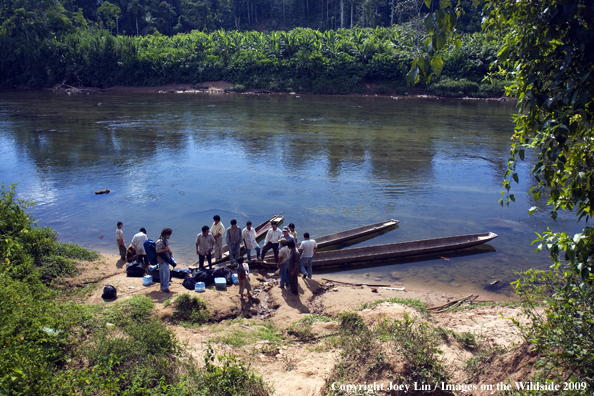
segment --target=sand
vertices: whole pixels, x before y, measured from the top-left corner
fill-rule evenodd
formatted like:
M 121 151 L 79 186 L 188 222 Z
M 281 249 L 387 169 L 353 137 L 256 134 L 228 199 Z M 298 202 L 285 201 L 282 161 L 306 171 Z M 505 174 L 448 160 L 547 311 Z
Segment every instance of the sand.
M 56 283 L 73 289 L 92 286 L 80 301 L 89 304 L 114 304 L 101 298 L 103 287 L 110 284 L 118 289 L 118 302 L 139 294 L 147 296 L 154 301 L 157 313 L 174 331 L 178 339 L 186 345 L 188 351 L 201 362 L 208 343 L 212 344 L 218 352 L 231 352 L 255 369 L 275 390 L 277 395 L 321 395 L 338 360 L 340 351 L 323 342 L 326 336 L 336 331 L 338 322 L 314 323 L 312 332 L 316 338 L 307 342 L 289 338 L 286 342 L 273 346 L 262 340 L 247 346 L 233 347 L 219 340 L 224 335 L 239 331 L 247 332 L 255 331 L 260 324 L 271 323 L 283 331 L 306 315 L 319 314 L 333 317 L 342 312 L 355 310 L 362 304 L 396 297 L 424 301 L 429 307 L 442 305 L 467 294 L 463 289 L 458 296 L 438 291 L 431 292 L 409 289 L 406 284 L 392 285 L 406 288 L 402 291 L 335 283 L 317 278 L 311 280 L 299 278 L 299 295 L 294 295 L 278 286 L 278 278 L 271 273 L 252 269 L 251 280 L 258 302 L 244 302 L 238 298 L 238 286 L 229 286 L 225 292 L 209 288 L 202 294 L 183 288 L 181 279 L 172 278 L 170 293 L 160 292 L 158 282 L 148 286 L 142 286 L 142 278 L 130 278 L 125 275 L 125 264 L 115 255 L 102 255 L 98 261 L 80 263 L 81 273 L 75 277 L 63 279 Z M 429 320 L 432 324 L 459 332 L 470 332 L 491 345 L 509 348 L 522 343 L 522 338 L 510 318 L 526 323 L 520 307 L 493 305 L 464 310 L 432 314 Z M 212 325 L 199 327 L 183 327 L 170 322 L 171 306 L 164 308 L 164 301 L 182 293 L 198 295 L 205 301 L 212 316 Z M 384 301 L 372 308 L 363 309 L 358 313 L 369 323 L 382 319 L 398 319 L 407 314 L 418 315 L 417 311 L 408 306 Z M 443 345 L 443 358 L 457 381 L 464 381 L 463 364 L 474 355 L 470 351 L 454 346 Z M 498 373 L 490 373 L 495 378 L 506 370 L 502 367 Z

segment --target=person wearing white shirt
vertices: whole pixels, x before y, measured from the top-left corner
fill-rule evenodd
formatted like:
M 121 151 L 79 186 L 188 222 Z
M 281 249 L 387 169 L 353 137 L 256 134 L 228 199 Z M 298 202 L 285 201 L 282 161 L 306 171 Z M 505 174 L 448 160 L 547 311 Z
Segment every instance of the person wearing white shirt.
M 303 278 L 308 277 L 312 280 L 312 273 L 313 257 L 317 250 L 317 244 L 315 240 L 310 238 L 309 233 L 304 233 L 304 241 L 299 245 L 299 250 L 301 254 L 301 261 L 300 259 L 301 266 L 301 270 L 303 274 Z M 305 265 L 307 265 L 307 270 L 305 269 Z
M 266 254 L 268 250 L 273 249 L 275 263 L 278 262 L 278 244 L 280 239 L 282 238 L 283 234 L 277 227 L 277 222 L 272 220 L 271 224 L 272 228 L 267 232 L 264 244 L 260 258 L 263 261 Z
M 225 228 L 220 221 L 220 216 L 216 214 L 213 218 L 214 221 L 210 228 L 210 231 L 213 235 L 215 239 L 216 243 L 214 251 L 214 256 L 216 260 L 221 259 L 223 253 L 222 248 L 223 235 L 225 232 Z
M 135 234 L 133 238 L 131 243 L 135 250 L 138 257 L 138 261 L 141 262 L 147 269 L 150 264 L 147 257 L 146 252 L 144 248 L 144 242 L 148 240 L 146 233 L 146 228 L 140 228 L 139 233 Z
M 254 228 L 252 228 L 252 222 L 248 221 L 246 224 L 246 228 L 242 230 L 242 235 L 244 246 L 247 251 L 247 256 L 248 260 L 251 260 L 251 250 L 254 249 L 256 250 L 256 257 L 260 257 L 260 248 L 256 239 L 256 232 Z

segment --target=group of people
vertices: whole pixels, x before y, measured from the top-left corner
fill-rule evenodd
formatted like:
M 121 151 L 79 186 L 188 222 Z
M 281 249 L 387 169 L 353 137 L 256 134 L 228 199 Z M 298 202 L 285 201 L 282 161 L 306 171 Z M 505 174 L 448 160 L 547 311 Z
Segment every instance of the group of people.
M 246 221 L 246 227 L 242 230 L 235 219 L 230 220 L 230 227 L 225 229 L 219 215 L 215 215 L 211 226 L 204 225 L 196 238 L 196 250 L 199 260 L 199 267 L 204 269 L 204 261 L 208 262 L 209 268 L 212 268 L 213 254 L 215 260 L 221 259 L 223 254 L 223 235 L 229 250 L 229 258 L 231 266 L 237 264 L 240 277 L 240 286 L 244 284 L 243 279 L 247 279 L 244 287 L 240 287 L 241 295 L 244 288 L 249 292 L 249 267 L 244 262 L 241 253 L 242 244 L 246 251 L 248 261 L 252 259 L 251 250 L 255 250 L 257 260 L 263 261 L 267 252 L 272 250 L 280 277 L 280 289 L 289 286 L 293 294 L 298 294 L 297 277 L 299 271 L 303 274 L 303 278 L 312 278 L 313 258 L 317 250 L 316 240 L 310 238 L 309 232 L 302 235 L 304 239 L 298 246 L 298 239 L 293 222 L 279 230 L 277 221 L 271 221 L 271 227 L 266 234 L 264 245 L 261 249 L 256 239 L 256 233 L 251 221 Z M 157 260 L 159 264 L 161 291 L 169 293 L 169 265 L 176 265 L 171 256 L 171 252 L 168 241 L 172 233 L 171 228 L 164 228 L 156 244 Z M 145 228 L 141 228 L 139 232 L 133 237 L 131 245 L 136 251 L 137 258 L 147 269 L 149 264 L 144 247 L 144 242 L 148 239 Z M 116 240 L 122 260 L 126 260 L 126 247 L 122 230 L 123 222 L 117 222 Z

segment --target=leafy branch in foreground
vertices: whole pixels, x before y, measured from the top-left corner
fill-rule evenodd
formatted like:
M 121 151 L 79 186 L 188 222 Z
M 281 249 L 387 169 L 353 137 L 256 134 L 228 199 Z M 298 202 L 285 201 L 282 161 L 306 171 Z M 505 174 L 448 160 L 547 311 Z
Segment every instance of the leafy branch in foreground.
M 524 160 L 526 150 L 539 150 L 539 158 L 531 173 L 539 183 L 530 191 L 536 200 L 546 193 L 551 210 L 551 218 L 556 219 L 558 210 L 575 211 L 578 221 L 584 224 L 583 231 L 574 235 L 550 230 L 538 236 L 538 250 L 547 249 L 553 261 L 551 270 L 543 272 L 528 271 L 516 284 L 516 290 L 528 300 L 544 298 L 548 305 L 543 320 L 532 315 L 532 326 L 526 336 L 552 367 L 562 367 L 566 375 L 582 378 L 593 385 L 594 367 L 588 357 L 594 356 L 592 312 L 594 291 L 594 231 L 587 223 L 594 214 L 592 203 L 594 196 L 594 133 L 594 53 L 589 49 L 594 47 L 594 2 L 587 0 L 546 0 L 535 2 L 508 0 L 472 0 L 483 9 L 483 29 L 504 32 L 503 45 L 492 65 L 493 75 L 503 76 L 512 82 L 505 90 L 518 100 L 518 113 L 514 116 L 515 126 L 502 195 L 501 204 L 516 200 L 511 191 L 512 181 L 519 182 L 516 166 L 518 160 Z M 416 82 L 421 71 L 427 79 L 431 73 L 439 74 L 439 67 L 427 67 L 439 62 L 439 52 L 455 39 L 455 16 L 451 1 L 442 1 L 439 9 L 427 16 L 429 32 L 428 54 L 421 63 L 413 62 L 408 82 Z M 549 287 L 544 294 L 541 283 Z

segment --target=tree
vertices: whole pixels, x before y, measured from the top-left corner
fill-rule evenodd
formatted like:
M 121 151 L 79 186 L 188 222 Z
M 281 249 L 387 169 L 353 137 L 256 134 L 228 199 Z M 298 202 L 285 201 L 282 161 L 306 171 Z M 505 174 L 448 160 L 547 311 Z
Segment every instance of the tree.
M 529 271 L 516 285 L 517 290 L 532 298 L 535 292 L 542 292 L 548 307 L 545 319 L 533 317 L 532 332 L 529 338 L 546 357 L 551 369 L 557 367 L 564 376 L 577 375 L 593 386 L 594 362 L 594 231 L 587 223 L 594 214 L 594 133 L 593 129 L 594 101 L 594 4 L 593 0 L 544 0 L 538 1 L 486 0 L 483 4 L 484 29 L 504 31 L 505 39 L 492 72 L 513 81 L 507 92 L 518 100 L 518 112 L 514 118 L 516 123 L 501 203 L 509 203 L 516 199 L 511 191 L 512 181 L 518 182 L 516 162 L 523 159 L 526 149 L 539 150 L 539 160 L 531 171 L 538 183 L 531 191 L 535 199 L 545 195 L 552 209 L 551 215 L 554 220 L 559 210 L 575 211 L 577 217 L 584 225 L 583 231 L 574 235 L 548 230 L 538 237 L 539 249 L 547 248 L 554 263 L 549 271 Z M 456 21 L 463 11 L 459 6 L 454 8 L 449 1 L 442 1 L 440 9 L 427 15 L 425 23 L 430 35 L 426 42 L 428 52 L 416 58 L 407 77 L 409 84 L 418 81 L 421 74 L 428 80 L 432 73 L 439 75 L 443 64 L 440 55 L 452 43 L 456 42 Z
M 113 4 L 108 1 L 103 1 L 97 11 L 99 17 L 101 21 L 103 26 L 111 31 L 117 27 L 117 22 L 121 14 L 121 9 L 117 6 Z

